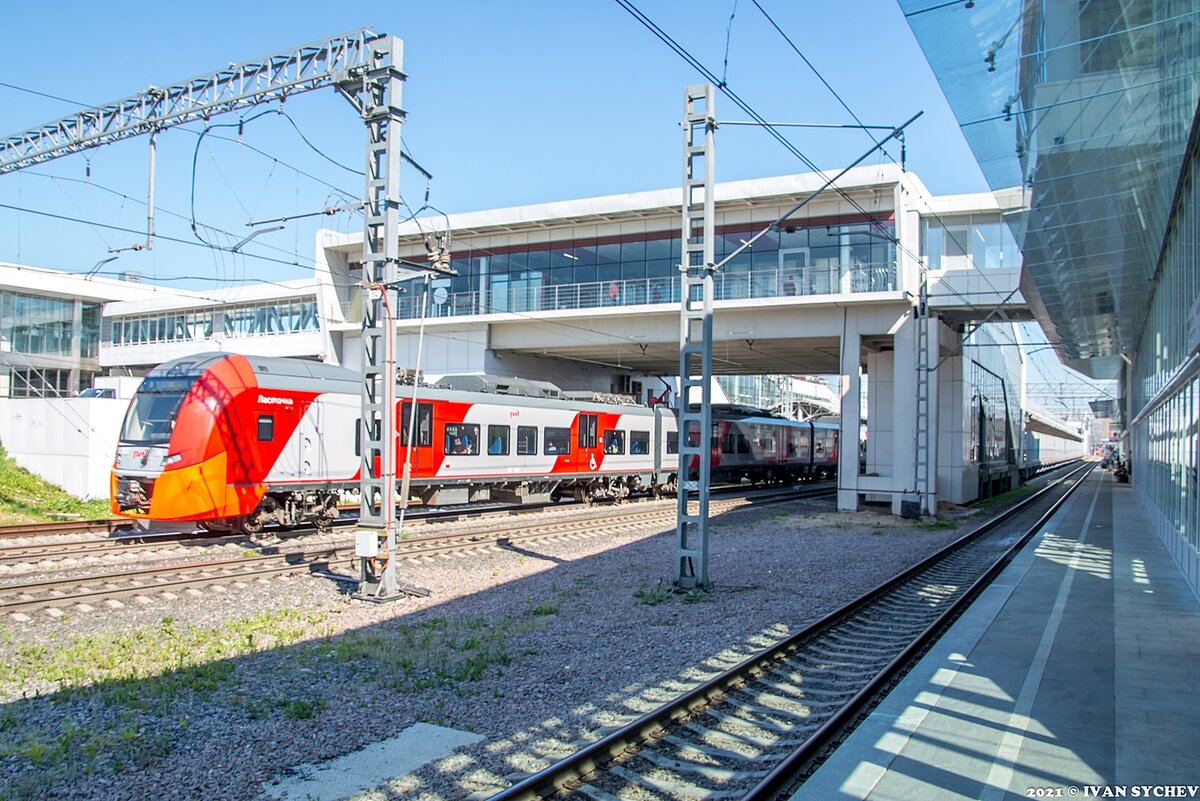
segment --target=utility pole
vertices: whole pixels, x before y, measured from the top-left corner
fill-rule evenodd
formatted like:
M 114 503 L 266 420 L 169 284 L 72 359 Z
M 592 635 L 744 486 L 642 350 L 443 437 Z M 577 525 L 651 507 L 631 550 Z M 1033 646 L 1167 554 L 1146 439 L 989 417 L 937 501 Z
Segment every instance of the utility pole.
M 360 560 L 360 599 L 389 602 L 409 594 L 428 595 L 428 591 L 400 584 L 396 574 L 396 543 L 398 531 L 396 508 L 397 401 L 398 395 L 394 317 L 398 301 L 401 128 L 405 115 L 401 105 L 403 44 L 397 37 L 386 36 L 373 43 L 364 69 L 356 77 L 337 83 L 336 88 L 357 109 L 367 126 L 363 257 L 363 290 L 361 418 L 360 525 L 356 541 L 356 554 Z
M 363 29 L 240 64 L 166 87 L 158 87 L 0 139 L 0 174 L 146 133 L 151 135 L 151 192 L 145 249 L 153 245 L 153 183 L 155 134 L 167 128 L 266 103 L 284 100 L 293 95 L 332 85 L 356 108 L 367 127 L 364 245 L 363 339 L 361 520 L 365 530 L 358 537 L 358 555 L 362 558 L 363 596 L 386 601 L 422 590 L 401 586 L 395 576 L 396 404 L 397 393 L 393 315 L 400 261 L 398 257 L 400 134 L 404 113 L 401 107 L 402 40 Z
M 680 388 L 678 395 L 678 474 L 675 586 L 680 589 L 711 588 L 708 572 L 709 540 L 709 497 L 711 470 L 711 414 L 714 241 L 714 178 L 715 88 L 710 84 L 689 86 L 685 91 L 683 173 L 681 293 Z M 693 463 L 697 463 L 697 480 L 689 479 Z M 699 389 L 698 405 L 693 409 L 693 389 Z M 695 502 L 690 499 L 690 491 L 698 493 Z

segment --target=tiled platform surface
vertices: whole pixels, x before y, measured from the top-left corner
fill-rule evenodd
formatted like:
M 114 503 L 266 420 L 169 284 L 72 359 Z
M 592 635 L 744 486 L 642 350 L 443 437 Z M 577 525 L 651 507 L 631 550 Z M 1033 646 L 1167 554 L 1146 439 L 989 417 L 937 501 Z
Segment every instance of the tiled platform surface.
M 1124 791 L 1127 797 L 1200 797 L 1191 787 L 1170 791 L 1178 785 L 1200 785 L 1200 602 L 1147 520 L 1129 484 L 1116 484 L 1109 473 L 1097 469 L 1039 534 L 889 696 L 793 797 L 797 801 L 992 799 L 1102 797 Z

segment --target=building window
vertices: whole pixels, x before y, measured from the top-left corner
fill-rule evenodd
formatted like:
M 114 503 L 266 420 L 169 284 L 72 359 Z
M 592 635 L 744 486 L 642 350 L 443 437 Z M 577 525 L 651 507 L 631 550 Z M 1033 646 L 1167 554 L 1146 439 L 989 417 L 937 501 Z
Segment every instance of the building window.
M 58 369 L 31 369 L 10 370 L 8 374 L 8 397 L 23 398 L 39 397 L 48 398 L 69 396 L 71 391 L 70 370 Z

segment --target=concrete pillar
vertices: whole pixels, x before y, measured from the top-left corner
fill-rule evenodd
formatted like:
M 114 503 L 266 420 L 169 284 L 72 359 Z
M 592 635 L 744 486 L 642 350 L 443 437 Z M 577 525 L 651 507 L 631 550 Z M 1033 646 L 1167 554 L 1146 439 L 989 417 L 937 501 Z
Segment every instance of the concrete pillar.
M 69 374 L 69 382 L 67 390 L 67 396 L 77 395 L 80 390 L 80 363 L 82 356 L 82 303 L 81 299 L 75 299 L 72 308 L 72 323 L 70 339 L 70 352 L 71 366 Z
M 860 374 L 861 352 L 861 339 L 854 311 L 846 310 L 847 318 L 841 343 L 840 364 L 840 409 L 842 432 L 839 438 L 838 495 L 838 511 L 857 511 L 859 507 L 859 463 L 858 450 L 861 384 Z
M 892 404 L 894 359 L 891 350 L 866 353 L 866 373 L 868 377 L 868 391 L 867 428 L 868 432 L 867 473 L 869 477 L 893 477 L 892 439 L 895 427 Z M 884 499 L 868 494 L 866 500 L 876 502 Z

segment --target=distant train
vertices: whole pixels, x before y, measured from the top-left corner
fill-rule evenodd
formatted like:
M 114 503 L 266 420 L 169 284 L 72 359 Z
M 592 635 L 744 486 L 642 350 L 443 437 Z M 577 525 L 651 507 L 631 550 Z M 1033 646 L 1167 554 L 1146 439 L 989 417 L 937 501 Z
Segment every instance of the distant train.
M 361 464 L 360 376 L 348 369 L 297 359 L 210 354 L 167 362 L 149 372 L 130 405 L 121 432 L 111 479 L 111 509 L 118 515 L 162 521 L 193 521 L 210 529 L 258 532 L 265 524 L 326 526 L 337 517 L 336 505 L 343 491 L 358 489 Z M 584 501 L 676 492 L 679 429 L 672 409 L 615 403 L 608 399 L 507 394 L 533 383 L 465 377 L 461 386 L 489 386 L 487 392 L 440 386 L 419 389 L 414 420 L 411 400 L 397 401 L 397 465 L 404 463 L 412 430 L 410 495 L 427 503 L 454 503 L 487 499 L 520 502 L 573 498 Z M 839 424 L 792 421 L 747 407 L 714 406 L 710 439 L 713 482 L 788 481 L 833 476 L 837 469 Z

